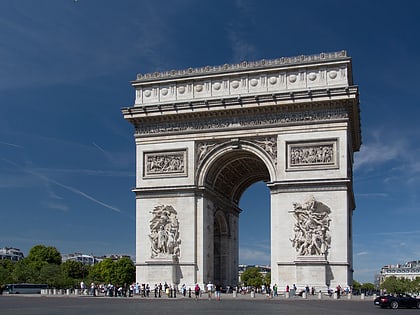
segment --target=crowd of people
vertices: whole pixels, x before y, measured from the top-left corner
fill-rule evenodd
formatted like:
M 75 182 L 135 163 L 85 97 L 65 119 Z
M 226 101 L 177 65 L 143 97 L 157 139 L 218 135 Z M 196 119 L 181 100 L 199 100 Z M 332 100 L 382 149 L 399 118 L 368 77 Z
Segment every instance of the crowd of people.
M 276 283 L 272 286 L 268 285 L 263 285 L 259 288 L 255 288 L 247 286 L 228 287 L 223 291 L 221 285 L 210 282 L 201 287 L 198 283 L 193 286 L 188 287 L 184 284 L 179 287 L 176 285 L 169 285 L 167 282 L 156 284 L 153 287 L 148 284 L 133 283 L 129 285 L 107 284 L 101 284 L 97 285 L 93 283 L 89 286 L 82 281 L 80 287 L 81 294 L 90 295 L 94 296 L 98 295 L 110 297 L 135 297 L 135 296 L 147 298 L 160 298 L 164 297 L 171 298 L 175 298 L 179 296 L 197 299 L 202 298 L 204 294 L 209 300 L 213 299 L 220 300 L 222 291 L 225 293 L 246 294 L 264 294 L 269 298 L 275 297 L 281 294 L 292 296 L 303 296 L 304 293 L 308 295 L 315 295 L 317 290 L 313 287 L 306 286 L 299 290 L 294 283 L 291 287 L 287 285 L 282 293 Z M 342 288 L 339 284 L 335 289 L 327 288 L 327 293 L 331 296 L 335 293 L 339 296 L 351 293 L 351 288 Z

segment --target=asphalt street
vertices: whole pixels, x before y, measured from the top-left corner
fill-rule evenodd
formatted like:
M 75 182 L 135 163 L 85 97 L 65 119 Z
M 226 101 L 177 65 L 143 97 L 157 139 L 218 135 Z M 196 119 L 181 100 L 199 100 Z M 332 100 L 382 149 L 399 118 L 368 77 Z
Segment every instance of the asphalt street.
M 126 298 L 104 297 L 70 296 L 43 296 L 37 295 L 25 296 L 2 295 L 0 299 L 0 315 L 55 315 L 86 314 L 93 315 L 122 314 L 126 315 L 139 314 L 247 314 L 265 314 L 323 315 L 330 314 L 344 315 L 355 314 L 383 314 L 388 312 L 410 314 L 419 314 L 419 310 L 415 309 L 394 311 L 381 309 L 374 306 L 372 299 L 361 300 L 357 297 L 351 300 L 341 299 L 336 300 L 327 298 L 322 300 L 314 299 L 291 298 L 291 299 L 280 298 L 266 299 L 263 295 L 252 299 L 248 296 L 239 296 L 235 298 L 226 295 L 219 301 L 209 300 L 204 296 L 200 299 L 179 297 L 175 299 L 163 298 Z

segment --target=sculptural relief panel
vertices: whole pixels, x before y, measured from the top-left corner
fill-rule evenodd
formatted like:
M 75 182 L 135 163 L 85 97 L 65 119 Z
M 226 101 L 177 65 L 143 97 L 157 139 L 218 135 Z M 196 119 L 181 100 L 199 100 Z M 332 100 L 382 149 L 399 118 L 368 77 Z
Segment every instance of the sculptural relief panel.
M 277 164 L 277 142 L 276 137 L 266 137 L 264 138 L 260 138 L 254 139 L 254 141 L 258 146 L 262 148 L 268 153 L 274 164 Z
M 150 221 L 150 232 L 149 236 L 151 247 L 151 258 L 171 258 L 174 256 L 180 257 L 180 247 L 181 241 L 179 233 L 179 222 L 177 216 L 177 211 L 170 205 L 158 205 L 151 211 L 152 217 Z
M 290 240 L 298 255 L 303 256 L 326 256 L 331 244 L 331 237 L 329 232 L 331 219 L 330 216 L 331 211 L 328 206 L 311 196 L 307 201 L 301 204 L 297 203 L 293 203 L 293 210 L 289 211 L 296 220 L 293 230 L 295 235 Z
M 145 178 L 154 177 L 162 177 L 187 176 L 187 149 L 182 150 L 174 151 L 147 152 L 144 152 L 144 158 L 143 173 Z
M 287 170 L 323 169 L 338 168 L 337 153 L 337 139 L 332 140 L 328 140 L 313 142 L 307 142 L 287 143 Z

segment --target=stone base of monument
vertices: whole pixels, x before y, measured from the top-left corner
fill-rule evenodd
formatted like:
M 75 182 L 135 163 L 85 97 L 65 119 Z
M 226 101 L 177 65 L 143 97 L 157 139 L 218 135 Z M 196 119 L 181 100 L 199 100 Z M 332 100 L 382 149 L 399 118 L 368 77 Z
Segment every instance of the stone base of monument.
M 143 264 L 137 264 L 137 277 L 140 277 L 140 282 L 142 277 L 149 279 L 153 283 L 162 283 L 166 282 L 171 285 L 174 284 L 179 284 L 179 278 L 181 273 L 180 269 L 180 265 L 176 256 L 172 258 L 164 258 L 147 261 Z
M 328 262 L 325 258 L 325 256 L 298 256 L 295 261 L 296 271 L 296 278 L 297 282 L 301 285 L 308 285 L 311 287 L 313 286 L 319 288 L 325 287 L 328 282 L 327 272 L 327 268 Z

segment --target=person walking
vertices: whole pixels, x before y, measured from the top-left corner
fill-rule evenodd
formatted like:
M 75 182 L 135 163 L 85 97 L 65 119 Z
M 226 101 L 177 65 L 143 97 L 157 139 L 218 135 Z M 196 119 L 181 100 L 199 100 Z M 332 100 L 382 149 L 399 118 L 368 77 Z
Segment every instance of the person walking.
M 208 298 L 210 300 L 212 299 L 213 285 L 211 281 L 207 284 L 207 288 Z

